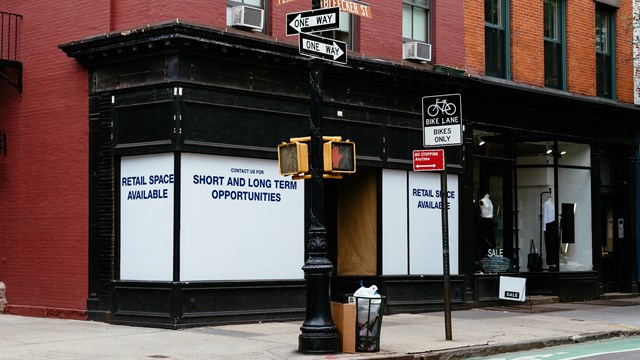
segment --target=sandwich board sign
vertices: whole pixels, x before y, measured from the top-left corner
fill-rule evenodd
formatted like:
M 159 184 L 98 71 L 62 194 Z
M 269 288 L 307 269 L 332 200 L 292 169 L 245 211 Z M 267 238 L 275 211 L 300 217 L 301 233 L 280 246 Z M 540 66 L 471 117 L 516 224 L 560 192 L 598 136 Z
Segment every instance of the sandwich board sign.
M 526 278 L 500 276 L 499 287 L 499 294 L 498 298 L 504 300 L 518 301 L 523 302 L 525 301 L 526 283 Z

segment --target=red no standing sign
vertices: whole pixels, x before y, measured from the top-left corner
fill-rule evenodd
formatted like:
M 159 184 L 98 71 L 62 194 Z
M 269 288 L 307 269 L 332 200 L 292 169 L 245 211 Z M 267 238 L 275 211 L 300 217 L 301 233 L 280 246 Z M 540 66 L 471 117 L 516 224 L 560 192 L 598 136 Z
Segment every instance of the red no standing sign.
M 437 171 L 444 170 L 445 163 L 444 158 L 444 150 L 440 149 L 431 149 L 427 150 L 413 150 L 413 171 Z

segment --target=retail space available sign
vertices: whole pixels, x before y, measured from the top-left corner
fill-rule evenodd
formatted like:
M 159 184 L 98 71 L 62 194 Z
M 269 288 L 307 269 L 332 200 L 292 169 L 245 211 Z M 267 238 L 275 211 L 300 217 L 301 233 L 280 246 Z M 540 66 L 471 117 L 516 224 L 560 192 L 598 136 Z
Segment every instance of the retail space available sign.
M 279 174 L 277 161 L 271 160 L 198 154 L 181 154 L 180 276 L 182 281 L 210 280 L 299 279 L 304 275 L 300 270 L 304 262 L 304 235 L 305 231 L 304 182 L 294 181 Z
M 444 170 L 445 166 L 444 150 L 440 149 L 432 149 L 428 150 L 413 150 L 413 171 L 439 171 Z
M 443 95 L 427 96 L 422 98 L 422 112 L 424 143 L 424 147 L 462 145 L 462 107 L 460 94 L 447 94 Z
M 120 178 L 119 182 L 120 198 L 120 279 L 128 280 L 172 281 L 173 277 L 172 265 L 173 261 L 174 190 L 175 181 L 174 170 L 174 154 L 155 154 L 151 155 L 122 157 L 120 164 Z
M 443 274 L 443 262 L 441 242 L 442 234 L 441 230 L 443 199 L 444 194 L 441 190 L 441 179 L 439 173 L 429 172 L 418 172 L 389 169 L 382 169 L 382 231 L 383 275 L 436 275 Z M 458 175 L 448 173 L 447 207 L 449 212 L 450 228 L 449 235 L 450 269 L 452 274 L 459 274 L 459 216 Z
M 304 274 L 299 270 L 304 263 L 304 241 L 301 240 L 305 231 L 304 183 L 279 176 L 277 161 L 271 160 L 196 154 L 180 154 L 179 169 L 175 168 L 175 154 L 160 154 L 122 157 L 120 162 L 119 201 L 120 274 L 122 280 L 145 280 L 172 281 L 174 272 L 174 243 L 179 238 L 180 281 L 221 280 L 299 279 Z

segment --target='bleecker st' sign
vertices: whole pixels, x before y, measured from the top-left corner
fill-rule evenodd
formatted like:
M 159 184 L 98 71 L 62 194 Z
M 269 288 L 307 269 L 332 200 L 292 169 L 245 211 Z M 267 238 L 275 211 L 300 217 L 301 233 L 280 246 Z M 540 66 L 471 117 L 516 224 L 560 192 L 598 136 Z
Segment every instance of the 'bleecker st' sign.
M 462 123 L 461 94 L 447 94 L 445 95 L 426 96 L 422 98 L 422 112 L 424 131 L 424 147 L 438 146 L 462 145 Z

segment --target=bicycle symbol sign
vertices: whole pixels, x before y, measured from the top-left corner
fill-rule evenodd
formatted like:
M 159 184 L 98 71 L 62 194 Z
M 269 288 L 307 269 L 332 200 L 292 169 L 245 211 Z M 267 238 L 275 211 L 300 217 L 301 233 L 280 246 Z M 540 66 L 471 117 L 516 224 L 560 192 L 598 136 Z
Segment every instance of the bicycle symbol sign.
M 424 147 L 438 146 L 462 145 L 462 127 L 461 94 L 446 94 L 444 95 L 426 96 L 422 98 L 422 112 L 424 131 Z

